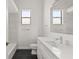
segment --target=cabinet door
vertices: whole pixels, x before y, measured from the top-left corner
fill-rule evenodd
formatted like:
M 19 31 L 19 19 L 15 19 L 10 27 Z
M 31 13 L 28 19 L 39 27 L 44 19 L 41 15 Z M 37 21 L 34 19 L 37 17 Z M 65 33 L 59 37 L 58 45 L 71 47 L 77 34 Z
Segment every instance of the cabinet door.
M 37 55 L 38 59 L 43 59 L 43 55 L 41 54 L 43 54 L 41 49 L 42 47 L 41 43 L 42 42 L 38 41 L 37 48 Z
M 43 59 L 42 54 L 40 49 L 38 49 L 37 52 L 38 56 L 37 54 L 38 59 Z
M 50 55 L 49 55 L 47 50 L 45 46 L 43 45 L 41 45 L 42 49 L 41 47 L 42 58 L 45 59 L 50 59 Z
M 42 45 L 42 46 L 41 50 L 43 55 L 43 59 L 58 59 L 56 55 L 49 50 L 45 45 Z

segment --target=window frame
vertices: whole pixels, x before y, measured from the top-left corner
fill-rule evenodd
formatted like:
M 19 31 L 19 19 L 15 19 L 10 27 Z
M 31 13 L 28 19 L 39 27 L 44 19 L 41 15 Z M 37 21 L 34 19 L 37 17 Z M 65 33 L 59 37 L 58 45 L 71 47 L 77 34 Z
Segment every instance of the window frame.
M 31 23 L 31 10 L 30 12 L 30 17 L 22 17 L 22 10 L 29 10 L 31 9 L 22 9 L 21 12 L 21 24 L 24 25 L 30 25 Z M 23 24 L 22 21 L 23 23 L 22 18 L 29 18 L 30 20 L 30 24 Z

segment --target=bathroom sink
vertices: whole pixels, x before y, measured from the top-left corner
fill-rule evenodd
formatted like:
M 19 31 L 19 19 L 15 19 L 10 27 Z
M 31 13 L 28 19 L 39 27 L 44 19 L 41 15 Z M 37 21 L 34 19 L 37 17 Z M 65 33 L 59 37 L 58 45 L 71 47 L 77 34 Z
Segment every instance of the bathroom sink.
M 57 47 L 57 44 L 53 41 L 46 41 L 46 43 L 50 44 L 52 46 Z
M 45 42 L 53 47 L 59 48 L 61 44 L 54 41 L 47 41 Z
M 53 47 L 57 47 L 56 48 L 60 47 L 63 43 L 63 38 L 61 37 L 57 38 L 54 38 L 54 40 L 50 40 L 45 42 L 49 44 Z

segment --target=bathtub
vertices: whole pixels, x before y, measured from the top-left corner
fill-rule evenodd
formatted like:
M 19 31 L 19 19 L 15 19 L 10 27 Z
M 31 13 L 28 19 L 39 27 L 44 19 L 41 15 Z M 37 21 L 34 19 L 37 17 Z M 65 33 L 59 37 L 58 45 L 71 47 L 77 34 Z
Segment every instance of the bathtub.
M 12 59 L 13 56 L 16 50 L 16 48 L 17 48 L 15 43 L 11 43 L 7 45 L 6 48 L 6 59 Z

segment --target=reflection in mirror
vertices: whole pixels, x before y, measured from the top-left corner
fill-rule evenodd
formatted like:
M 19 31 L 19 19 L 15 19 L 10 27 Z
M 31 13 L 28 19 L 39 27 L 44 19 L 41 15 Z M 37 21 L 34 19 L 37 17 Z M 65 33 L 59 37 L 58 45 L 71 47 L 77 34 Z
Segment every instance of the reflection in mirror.
M 52 11 L 51 9 L 52 16 L 51 21 L 52 19 L 52 24 L 62 24 L 62 10 L 58 9 L 53 9 Z

